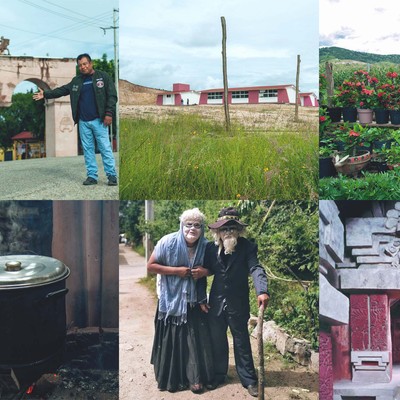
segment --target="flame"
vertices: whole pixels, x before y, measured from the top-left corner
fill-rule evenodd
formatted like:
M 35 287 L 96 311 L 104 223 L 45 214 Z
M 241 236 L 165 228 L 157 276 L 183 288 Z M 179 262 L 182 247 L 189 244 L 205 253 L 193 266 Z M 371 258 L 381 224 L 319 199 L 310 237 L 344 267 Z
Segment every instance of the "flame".
M 27 389 L 26 394 L 32 394 L 34 390 L 35 384 L 33 384 Z

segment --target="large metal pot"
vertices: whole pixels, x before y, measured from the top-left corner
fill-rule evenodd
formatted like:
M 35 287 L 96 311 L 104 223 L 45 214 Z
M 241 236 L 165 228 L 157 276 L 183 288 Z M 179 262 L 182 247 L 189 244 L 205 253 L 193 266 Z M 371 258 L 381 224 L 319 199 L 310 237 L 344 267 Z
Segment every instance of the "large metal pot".
M 10 371 L 16 376 L 18 381 L 33 381 L 41 376 L 44 372 L 48 372 L 60 362 L 65 343 L 66 329 L 65 295 L 69 291 L 65 287 L 65 282 L 71 271 L 60 261 L 50 257 L 26 255 L 0 256 L 0 373 L 4 374 Z

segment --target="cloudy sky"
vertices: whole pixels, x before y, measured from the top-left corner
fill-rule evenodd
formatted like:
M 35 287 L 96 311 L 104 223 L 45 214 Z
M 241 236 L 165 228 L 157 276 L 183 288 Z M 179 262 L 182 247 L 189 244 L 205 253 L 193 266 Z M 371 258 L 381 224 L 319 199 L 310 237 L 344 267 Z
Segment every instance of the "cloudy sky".
M 189 83 L 192 89 L 203 89 L 223 87 L 221 52 L 222 32 L 220 16 L 224 16 L 227 24 L 228 79 L 230 87 L 283 84 L 295 84 L 297 54 L 301 55 L 301 67 L 300 90 L 318 92 L 318 0 L 304 0 L 300 2 L 253 0 L 204 0 L 200 1 L 156 0 L 120 0 L 120 77 L 136 84 L 150 87 L 171 90 L 173 82 Z
M 11 55 L 43 56 L 58 57 L 75 57 L 81 53 L 88 52 L 95 58 L 100 58 L 104 52 L 109 58 L 113 58 L 113 31 L 109 30 L 104 34 L 100 27 L 109 27 L 113 25 L 113 8 L 118 8 L 118 0 L 12 0 L 3 5 L 0 14 L 0 35 L 10 39 L 10 48 Z
M 107 54 L 108 59 L 114 59 L 113 33 L 112 29 L 106 31 L 106 36 L 100 28 L 113 26 L 113 9 L 118 7 L 118 0 L 9 0 L 3 2 L 0 14 L 0 36 L 10 39 L 9 49 L 11 54 L 15 56 L 23 55 L 41 57 L 69 57 L 74 58 L 79 54 L 87 52 L 94 58 L 101 58 L 103 54 Z
M 320 46 L 336 46 L 346 48 L 351 50 L 382 54 L 400 54 L 400 33 L 399 29 L 400 17 L 400 10 L 398 0 L 320 0 Z

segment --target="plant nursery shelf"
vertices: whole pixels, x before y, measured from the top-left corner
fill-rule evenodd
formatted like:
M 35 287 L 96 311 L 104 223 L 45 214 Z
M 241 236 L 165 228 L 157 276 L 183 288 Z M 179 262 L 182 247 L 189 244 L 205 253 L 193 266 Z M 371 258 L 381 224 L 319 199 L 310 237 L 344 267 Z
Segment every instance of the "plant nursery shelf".
M 373 123 L 369 124 L 365 124 L 357 122 L 348 122 L 348 125 L 351 126 L 355 125 L 355 124 L 363 126 L 375 127 L 379 127 L 390 128 L 399 129 L 400 127 L 400 125 L 395 125 L 390 123 L 388 124 L 379 124 Z M 338 122 L 333 122 L 330 124 L 335 125 L 342 125 L 345 123 L 342 121 Z

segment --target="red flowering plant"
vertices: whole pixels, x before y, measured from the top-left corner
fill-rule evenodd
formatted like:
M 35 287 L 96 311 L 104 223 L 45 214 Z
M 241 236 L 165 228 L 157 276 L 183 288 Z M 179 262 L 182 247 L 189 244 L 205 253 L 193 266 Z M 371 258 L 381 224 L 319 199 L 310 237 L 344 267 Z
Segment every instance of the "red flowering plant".
M 389 81 L 389 83 L 385 85 L 385 90 L 387 101 L 387 107 L 391 110 L 400 110 L 400 87 L 399 76 L 397 72 L 393 71 L 389 71 L 386 75 Z
M 368 72 L 363 70 L 359 70 L 354 72 L 355 86 L 357 90 L 357 102 L 356 107 L 363 109 L 372 109 L 377 108 L 378 103 L 378 99 L 375 87 L 379 82 L 377 78 L 370 76 Z
M 342 84 L 338 86 L 338 88 L 335 93 L 336 105 L 343 107 L 354 107 L 356 106 L 358 91 L 356 87 L 356 83 L 351 80 L 345 80 Z
M 391 98 L 391 91 L 394 90 L 394 86 L 388 83 L 384 83 L 376 87 L 377 104 L 376 108 L 385 109 L 389 109 L 389 106 Z
M 330 125 L 331 124 L 331 120 L 329 116 L 324 108 L 320 107 L 319 110 L 319 133 L 322 135 Z
M 346 123 L 345 123 L 332 133 L 336 136 L 336 137 L 343 148 L 343 152 L 348 155 L 352 156 L 356 155 L 357 147 L 364 146 L 368 147 L 371 145 L 365 141 L 365 128 L 359 124 L 355 124 L 351 127 Z

